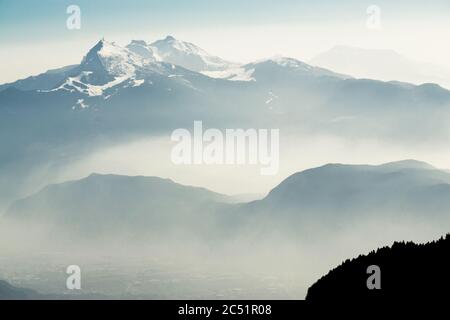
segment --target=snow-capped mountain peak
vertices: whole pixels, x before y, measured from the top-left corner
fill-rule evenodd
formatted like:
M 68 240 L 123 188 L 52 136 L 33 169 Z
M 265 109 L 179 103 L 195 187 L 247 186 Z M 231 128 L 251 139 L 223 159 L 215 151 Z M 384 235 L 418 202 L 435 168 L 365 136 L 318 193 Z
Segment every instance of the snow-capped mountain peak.
M 145 82 L 142 79 L 151 74 L 157 73 L 159 74 L 166 73 L 163 66 L 157 62 L 151 57 L 147 58 L 115 43 L 103 39 L 90 49 L 80 64 L 69 77 L 66 78 L 64 82 L 57 87 L 49 91 L 56 91 L 63 90 L 71 92 L 79 92 L 91 96 L 97 96 L 104 95 L 105 91 L 118 85 L 127 86 L 138 86 Z M 132 42 L 135 46 L 143 43 L 137 42 Z
M 178 65 L 191 70 L 199 72 L 210 71 L 224 70 L 236 65 L 236 64 L 230 62 L 222 59 L 216 56 L 211 55 L 201 48 L 192 43 L 183 41 L 176 39 L 172 36 L 166 36 L 165 38 L 154 42 L 150 45 L 152 48 L 156 58 L 162 61 Z
M 233 81 L 257 81 L 258 78 L 272 79 L 273 75 L 281 72 L 285 74 L 293 74 L 312 77 L 319 77 L 326 76 L 343 79 L 352 78 L 349 76 L 336 73 L 326 69 L 313 66 L 293 58 L 281 56 L 274 56 L 272 57 L 263 59 L 250 63 L 244 65 L 231 67 L 227 69 L 218 71 L 203 72 L 204 74 L 214 78 L 220 78 Z
M 173 36 L 168 35 L 165 39 L 155 41 L 152 45 L 154 47 L 161 51 L 163 57 L 169 55 L 173 54 L 173 49 L 180 52 L 184 52 L 186 54 L 194 55 L 198 55 L 204 57 L 209 56 L 209 54 L 205 51 L 199 47 L 191 43 L 175 39 Z
M 338 78 L 347 79 L 352 77 L 347 75 L 336 73 L 327 69 L 314 66 L 293 58 L 281 56 L 274 56 L 269 58 L 268 58 L 251 63 L 242 67 L 246 69 L 265 70 L 265 72 L 274 72 L 278 69 L 286 69 L 290 71 L 300 75 L 311 76 L 315 77 L 328 76 Z
M 118 45 L 116 43 L 107 41 L 102 39 L 91 49 L 82 61 L 81 65 L 88 68 L 93 66 L 95 70 L 102 66 L 109 75 L 116 77 L 122 77 L 132 75 L 138 67 L 143 67 L 148 61 L 144 57 Z M 96 71 L 94 70 L 84 70 L 87 71 Z
M 136 54 L 144 58 L 154 62 L 157 61 L 162 61 L 162 60 L 157 54 L 152 46 L 144 41 L 145 40 L 132 40 L 126 47 L 127 49 Z
M 270 61 L 284 67 L 297 68 L 302 68 L 306 70 L 311 70 L 313 67 L 303 62 L 293 58 L 282 56 L 275 56 L 266 60 L 266 61 Z

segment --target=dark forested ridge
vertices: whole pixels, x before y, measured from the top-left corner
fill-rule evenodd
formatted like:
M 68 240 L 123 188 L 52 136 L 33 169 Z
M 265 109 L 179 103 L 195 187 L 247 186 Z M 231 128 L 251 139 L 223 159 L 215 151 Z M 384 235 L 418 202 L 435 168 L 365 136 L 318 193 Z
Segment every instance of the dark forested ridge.
M 324 276 L 309 288 L 306 299 L 313 302 L 338 300 L 342 301 L 367 300 L 384 300 L 389 301 L 406 299 L 411 300 L 442 300 L 448 298 L 450 287 L 450 233 L 436 241 L 423 244 L 416 244 L 412 242 L 396 242 L 390 247 L 384 247 L 365 255 L 360 255 L 357 259 L 347 260 Z M 374 275 L 373 271 L 368 272 L 369 266 L 379 266 L 379 283 L 380 289 L 369 289 L 367 283 L 373 284 L 374 278 L 368 279 Z

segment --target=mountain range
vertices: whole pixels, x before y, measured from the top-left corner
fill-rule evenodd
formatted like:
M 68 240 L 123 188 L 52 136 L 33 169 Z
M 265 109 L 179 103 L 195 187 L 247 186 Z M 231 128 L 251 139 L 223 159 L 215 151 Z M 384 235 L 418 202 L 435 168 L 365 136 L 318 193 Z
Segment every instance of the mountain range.
M 210 55 L 196 45 L 169 36 L 151 43 L 136 39 L 124 47 L 102 39 L 89 50 L 79 64 L 60 68 L 39 75 L 0 86 L 0 210 L 16 199 L 26 195 L 40 186 L 30 179 L 36 171 L 68 165 L 73 161 L 107 146 L 131 141 L 138 136 L 168 136 L 176 128 L 190 128 L 194 120 L 201 120 L 212 128 L 276 128 L 303 138 L 322 134 L 348 139 L 355 137 L 380 140 L 401 144 L 410 143 L 425 145 L 431 140 L 447 142 L 450 105 L 450 92 L 435 84 L 412 85 L 408 83 L 358 79 L 286 57 L 276 57 L 241 65 Z M 52 180 L 48 175 L 35 180 Z
M 372 49 L 366 49 L 343 45 L 333 46 L 330 50 L 321 53 L 308 61 L 311 65 L 316 65 L 352 75 L 359 78 L 375 79 L 385 81 L 397 81 L 408 82 L 416 84 L 432 83 L 436 83 L 450 90 L 450 70 L 434 64 L 414 61 L 392 50 Z
M 212 213 L 219 204 L 233 202 L 233 198 L 201 188 L 181 185 L 167 179 L 163 179 L 155 177 L 107 175 L 93 174 L 83 179 L 48 186 L 34 195 L 18 201 L 9 209 L 3 218 L 30 227 L 44 224 L 50 233 L 56 234 L 60 233 L 65 234 L 75 232 L 77 236 L 82 235 L 87 241 L 104 236 L 109 237 L 119 237 L 121 232 L 134 235 L 147 234 L 157 239 L 169 235 L 180 237 L 187 230 L 193 229 L 208 232 L 208 225 L 213 223 L 214 217 Z
M 308 141 L 315 147 L 316 137 L 333 137 L 331 149 L 339 138 L 356 147 L 358 142 L 377 141 L 393 146 L 411 146 L 428 150 L 435 144 L 449 142 L 450 91 L 432 83 L 417 85 L 404 82 L 361 79 L 350 73 L 316 66 L 288 57 L 274 57 L 245 64 L 234 63 L 210 54 L 194 44 L 168 36 L 154 42 L 135 40 L 124 46 L 102 39 L 86 52 L 79 64 L 67 66 L 0 86 L 0 213 L 0 245 L 7 249 L 66 252 L 79 248 L 82 254 L 92 249 L 94 253 L 150 255 L 158 260 L 162 256 L 189 256 L 189 250 L 196 251 L 193 260 L 217 257 L 222 265 L 228 256 L 233 262 L 247 259 L 250 266 L 286 264 L 295 269 L 296 260 L 301 260 L 305 278 L 325 270 L 350 252 L 394 238 L 423 238 L 447 232 L 450 225 L 450 173 L 423 162 L 408 160 L 377 165 L 363 165 L 332 163 L 294 173 L 283 171 L 283 180 L 261 199 L 245 201 L 202 188 L 181 184 L 165 178 L 111 174 L 73 175 L 72 180 L 58 179 L 59 170 L 71 172 L 75 163 L 112 146 L 129 144 L 139 139 L 161 138 L 170 142 L 170 134 L 177 128 L 192 128 L 193 121 L 202 120 L 206 127 L 221 129 L 234 128 L 280 129 L 280 141 L 286 150 L 302 152 L 299 141 Z M 320 250 L 330 250 L 330 254 L 315 260 Z M 293 258 L 291 249 L 303 251 Z M 158 150 L 148 149 L 150 156 Z M 12 287 L 2 284 L 9 292 Z
M 123 237 L 161 239 L 192 237 L 211 243 L 232 241 L 235 236 L 245 234 L 249 238 L 278 233 L 295 238 L 311 237 L 324 231 L 332 233 L 362 224 L 367 221 L 375 221 L 383 228 L 383 222 L 406 225 L 412 222 L 446 229 L 450 226 L 450 174 L 418 161 L 409 160 L 375 166 L 331 164 L 296 173 L 284 180 L 263 199 L 245 203 L 234 203 L 232 198 L 200 188 L 181 185 L 169 180 L 152 177 L 136 177 L 95 174 L 80 180 L 48 186 L 35 194 L 14 203 L 3 217 L 3 222 L 11 222 L 29 231 L 33 225 L 44 225 L 51 237 L 71 235 L 70 239 L 102 239 Z M 315 226 L 313 235 L 308 231 L 311 226 Z

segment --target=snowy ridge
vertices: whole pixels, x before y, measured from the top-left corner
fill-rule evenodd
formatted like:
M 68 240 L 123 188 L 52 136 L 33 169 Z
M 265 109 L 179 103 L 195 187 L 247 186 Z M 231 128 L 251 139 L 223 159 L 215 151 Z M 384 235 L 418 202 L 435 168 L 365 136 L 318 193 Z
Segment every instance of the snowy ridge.
M 353 77 L 347 75 L 336 73 L 327 69 L 322 68 L 314 66 L 308 64 L 293 58 L 281 56 L 276 56 L 266 59 L 259 60 L 253 63 L 248 64 L 243 68 L 254 68 L 263 65 L 275 65 L 284 68 L 288 68 L 296 72 L 302 73 L 306 74 L 310 76 L 329 76 L 338 78 L 343 79 L 348 79 Z
M 103 65 L 108 72 L 112 75 L 118 77 L 130 76 L 134 74 L 137 67 L 142 67 L 149 62 L 145 58 L 117 45 L 113 42 L 108 42 L 103 40 L 101 49 L 97 53 Z
M 77 91 L 81 93 L 86 94 L 90 96 L 99 96 L 103 94 L 104 90 L 111 88 L 129 79 L 130 77 L 126 75 L 126 76 L 117 77 L 113 80 L 103 85 L 95 85 L 84 83 L 81 79 L 89 75 L 92 72 L 88 72 L 84 71 L 79 76 L 75 77 L 70 77 L 60 86 L 56 88 L 48 91 L 52 91 L 65 90 L 71 92 Z M 44 90 L 40 92 L 45 92 Z
M 159 61 L 163 61 L 161 57 L 155 52 L 155 48 L 145 42 L 146 41 L 140 40 L 132 40 L 126 47 L 128 50 L 144 58 L 154 62 Z
M 70 92 L 77 92 L 92 97 L 105 95 L 105 91 L 120 85 L 124 87 L 137 87 L 146 83 L 152 85 L 151 77 L 156 74 L 183 81 L 186 85 L 191 86 L 187 79 L 182 79 L 183 75 L 173 71 L 179 66 L 192 71 L 201 73 L 212 78 L 218 78 L 231 81 L 257 81 L 255 74 L 260 78 L 261 72 L 273 72 L 279 68 L 284 68 L 289 72 L 294 72 L 311 76 L 329 76 L 343 78 L 351 78 L 322 68 L 312 66 L 292 58 L 277 56 L 244 65 L 229 62 L 218 57 L 211 55 L 199 47 L 189 42 L 178 40 L 170 36 L 150 44 L 143 40 L 133 40 L 125 47 L 116 44 L 103 39 L 92 47 L 72 74 L 54 88 L 43 92 L 64 90 Z M 113 93 L 108 92 L 108 98 Z
M 158 63 L 151 56 L 147 57 L 137 54 L 112 42 L 101 39 L 88 53 L 83 59 L 80 65 L 80 71 L 77 75 L 69 77 L 59 86 L 51 90 L 41 90 L 41 92 L 46 92 L 62 90 L 70 92 L 78 92 L 93 97 L 103 95 L 105 90 L 112 88 L 123 83 L 127 86 L 136 87 L 141 85 L 146 81 L 143 79 L 138 79 L 137 72 L 141 72 L 144 76 L 153 73 L 163 74 L 167 73 L 164 66 Z M 99 84 L 95 77 L 103 71 L 107 80 Z
M 300 68 L 306 71 L 309 71 L 315 68 L 307 64 L 293 58 L 286 57 L 280 56 L 275 56 L 266 60 L 272 61 L 281 66 L 285 67 L 296 68 Z
M 224 70 L 237 65 L 237 64 L 224 60 L 219 57 L 211 55 L 199 47 L 189 42 L 178 40 L 171 36 L 167 36 L 165 39 L 154 41 L 150 46 L 155 54 L 155 58 L 166 62 L 175 64 L 197 72 L 210 71 L 215 71 Z

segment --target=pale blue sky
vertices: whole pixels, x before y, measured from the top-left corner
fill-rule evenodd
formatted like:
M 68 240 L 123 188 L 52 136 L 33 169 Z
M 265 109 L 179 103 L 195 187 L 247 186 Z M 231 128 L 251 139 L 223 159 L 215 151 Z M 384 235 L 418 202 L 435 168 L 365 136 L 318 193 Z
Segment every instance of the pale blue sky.
M 345 44 L 363 47 L 393 49 L 417 59 L 445 64 L 450 53 L 448 42 L 450 31 L 450 0 L 433 0 L 425 1 L 413 0 L 383 1 L 340 0 L 305 1 L 297 0 L 274 1 L 262 0 L 229 0 L 225 1 L 203 0 L 109 0 L 46 0 L 36 1 L 0 0 L 0 61 L 7 59 L 10 63 L 1 67 L 0 83 L 63 65 L 79 62 L 86 51 L 102 37 L 125 45 L 129 40 L 138 38 L 151 41 L 169 34 L 184 40 L 194 42 L 208 51 L 228 59 L 245 62 L 277 54 L 292 56 L 304 60 L 336 44 Z M 76 3 L 81 9 L 81 30 L 71 31 L 66 28 L 66 7 Z M 375 31 L 366 29 L 367 7 L 373 3 L 381 8 L 382 30 Z

